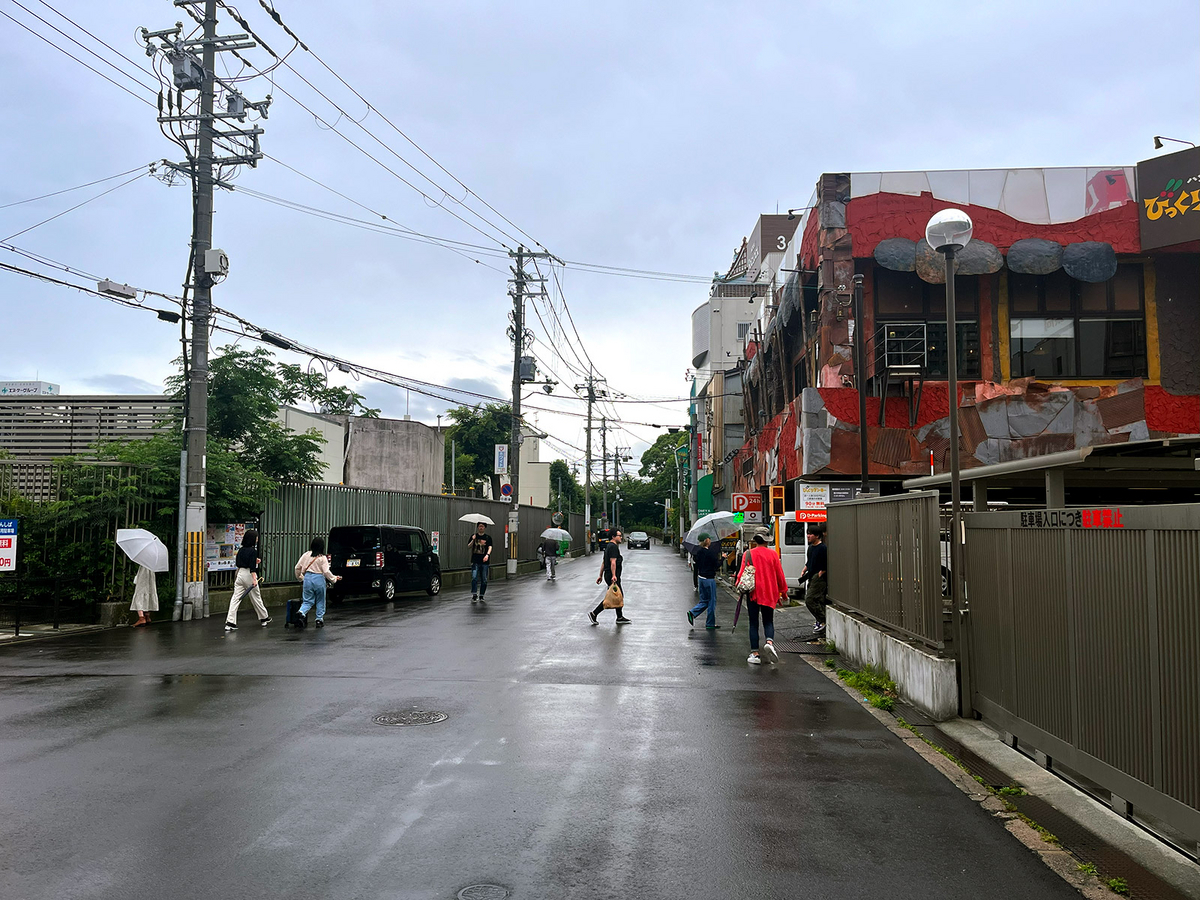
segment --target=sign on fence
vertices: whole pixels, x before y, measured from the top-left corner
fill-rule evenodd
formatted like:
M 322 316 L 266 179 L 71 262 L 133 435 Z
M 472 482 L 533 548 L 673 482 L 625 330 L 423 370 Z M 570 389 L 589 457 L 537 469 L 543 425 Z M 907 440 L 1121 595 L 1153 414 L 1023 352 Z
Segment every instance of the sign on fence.
M 0 572 L 16 572 L 16 560 L 19 519 L 2 519 L 0 523 Z
M 208 524 L 205 547 L 205 567 L 207 572 L 231 570 L 236 569 L 236 555 L 245 534 L 246 526 L 243 522 L 236 524 Z
M 439 553 L 440 537 L 440 532 L 435 530 L 431 532 L 430 538 L 431 542 L 432 551 L 435 555 Z

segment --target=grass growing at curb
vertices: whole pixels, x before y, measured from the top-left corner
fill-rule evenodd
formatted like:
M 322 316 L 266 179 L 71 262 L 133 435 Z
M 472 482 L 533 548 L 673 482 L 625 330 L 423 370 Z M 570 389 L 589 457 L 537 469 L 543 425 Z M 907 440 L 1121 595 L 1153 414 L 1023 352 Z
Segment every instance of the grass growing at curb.
M 843 668 L 836 668 L 836 675 L 848 685 L 862 693 L 873 707 L 888 712 L 892 711 L 898 695 L 896 685 L 885 669 L 867 666 L 857 672 Z
M 1129 893 L 1127 882 L 1123 878 L 1115 877 L 1109 879 L 1105 882 L 1110 890 L 1117 894 L 1126 895 Z

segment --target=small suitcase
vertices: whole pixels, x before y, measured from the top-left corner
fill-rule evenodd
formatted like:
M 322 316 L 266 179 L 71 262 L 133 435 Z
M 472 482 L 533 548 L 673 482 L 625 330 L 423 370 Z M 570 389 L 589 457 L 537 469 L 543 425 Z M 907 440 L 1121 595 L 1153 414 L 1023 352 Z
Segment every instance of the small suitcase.
M 301 599 L 293 599 L 286 602 L 285 627 L 296 626 L 298 622 L 301 603 Z

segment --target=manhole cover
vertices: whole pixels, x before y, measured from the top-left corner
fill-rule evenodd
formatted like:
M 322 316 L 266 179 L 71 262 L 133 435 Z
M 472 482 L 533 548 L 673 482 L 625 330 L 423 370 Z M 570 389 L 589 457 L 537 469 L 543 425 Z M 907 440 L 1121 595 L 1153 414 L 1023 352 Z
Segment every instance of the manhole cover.
M 446 713 L 435 711 L 414 710 L 390 712 L 376 716 L 373 720 L 375 724 L 386 726 L 409 726 L 428 725 L 441 722 L 448 718 Z
M 475 884 L 462 889 L 456 896 L 461 900 L 505 900 L 509 894 L 508 890 L 502 886 L 491 884 Z

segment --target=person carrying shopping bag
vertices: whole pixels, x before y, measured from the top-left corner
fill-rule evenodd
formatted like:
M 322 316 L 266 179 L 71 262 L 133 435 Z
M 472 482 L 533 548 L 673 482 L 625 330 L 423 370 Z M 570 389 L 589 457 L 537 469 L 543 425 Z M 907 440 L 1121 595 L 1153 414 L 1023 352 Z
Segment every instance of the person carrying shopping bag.
M 335 576 L 331 571 L 328 557 L 325 552 L 325 540 L 321 537 L 314 537 L 310 544 L 310 550 L 300 557 L 295 567 L 295 574 L 298 580 L 303 581 L 302 601 L 296 621 L 297 626 L 302 629 L 307 627 L 307 613 L 315 607 L 316 611 L 315 625 L 319 628 L 324 627 L 324 620 L 326 609 L 327 584 L 334 584 L 341 580 L 341 576 Z
M 759 645 L 759 620 L 761 616 L 765 642 L 761 654 L 771 663 L 777 663 L 779 658 L 773 644 L 774 628 L 773 619 L 775 609 L 782 598 L 786 597 L 787 585 L 780 558 L 772 548 L 767 546 L 765 531 L 760 529 L 754 536 L 752 546 L 744 555 L 736 582 L 740 586 L 748 565 L 753 567 L 753 586 L 747 594 L 750 642 L 751 652 L 747 659 L 748 664 L 760 665 L 762 661 Z

